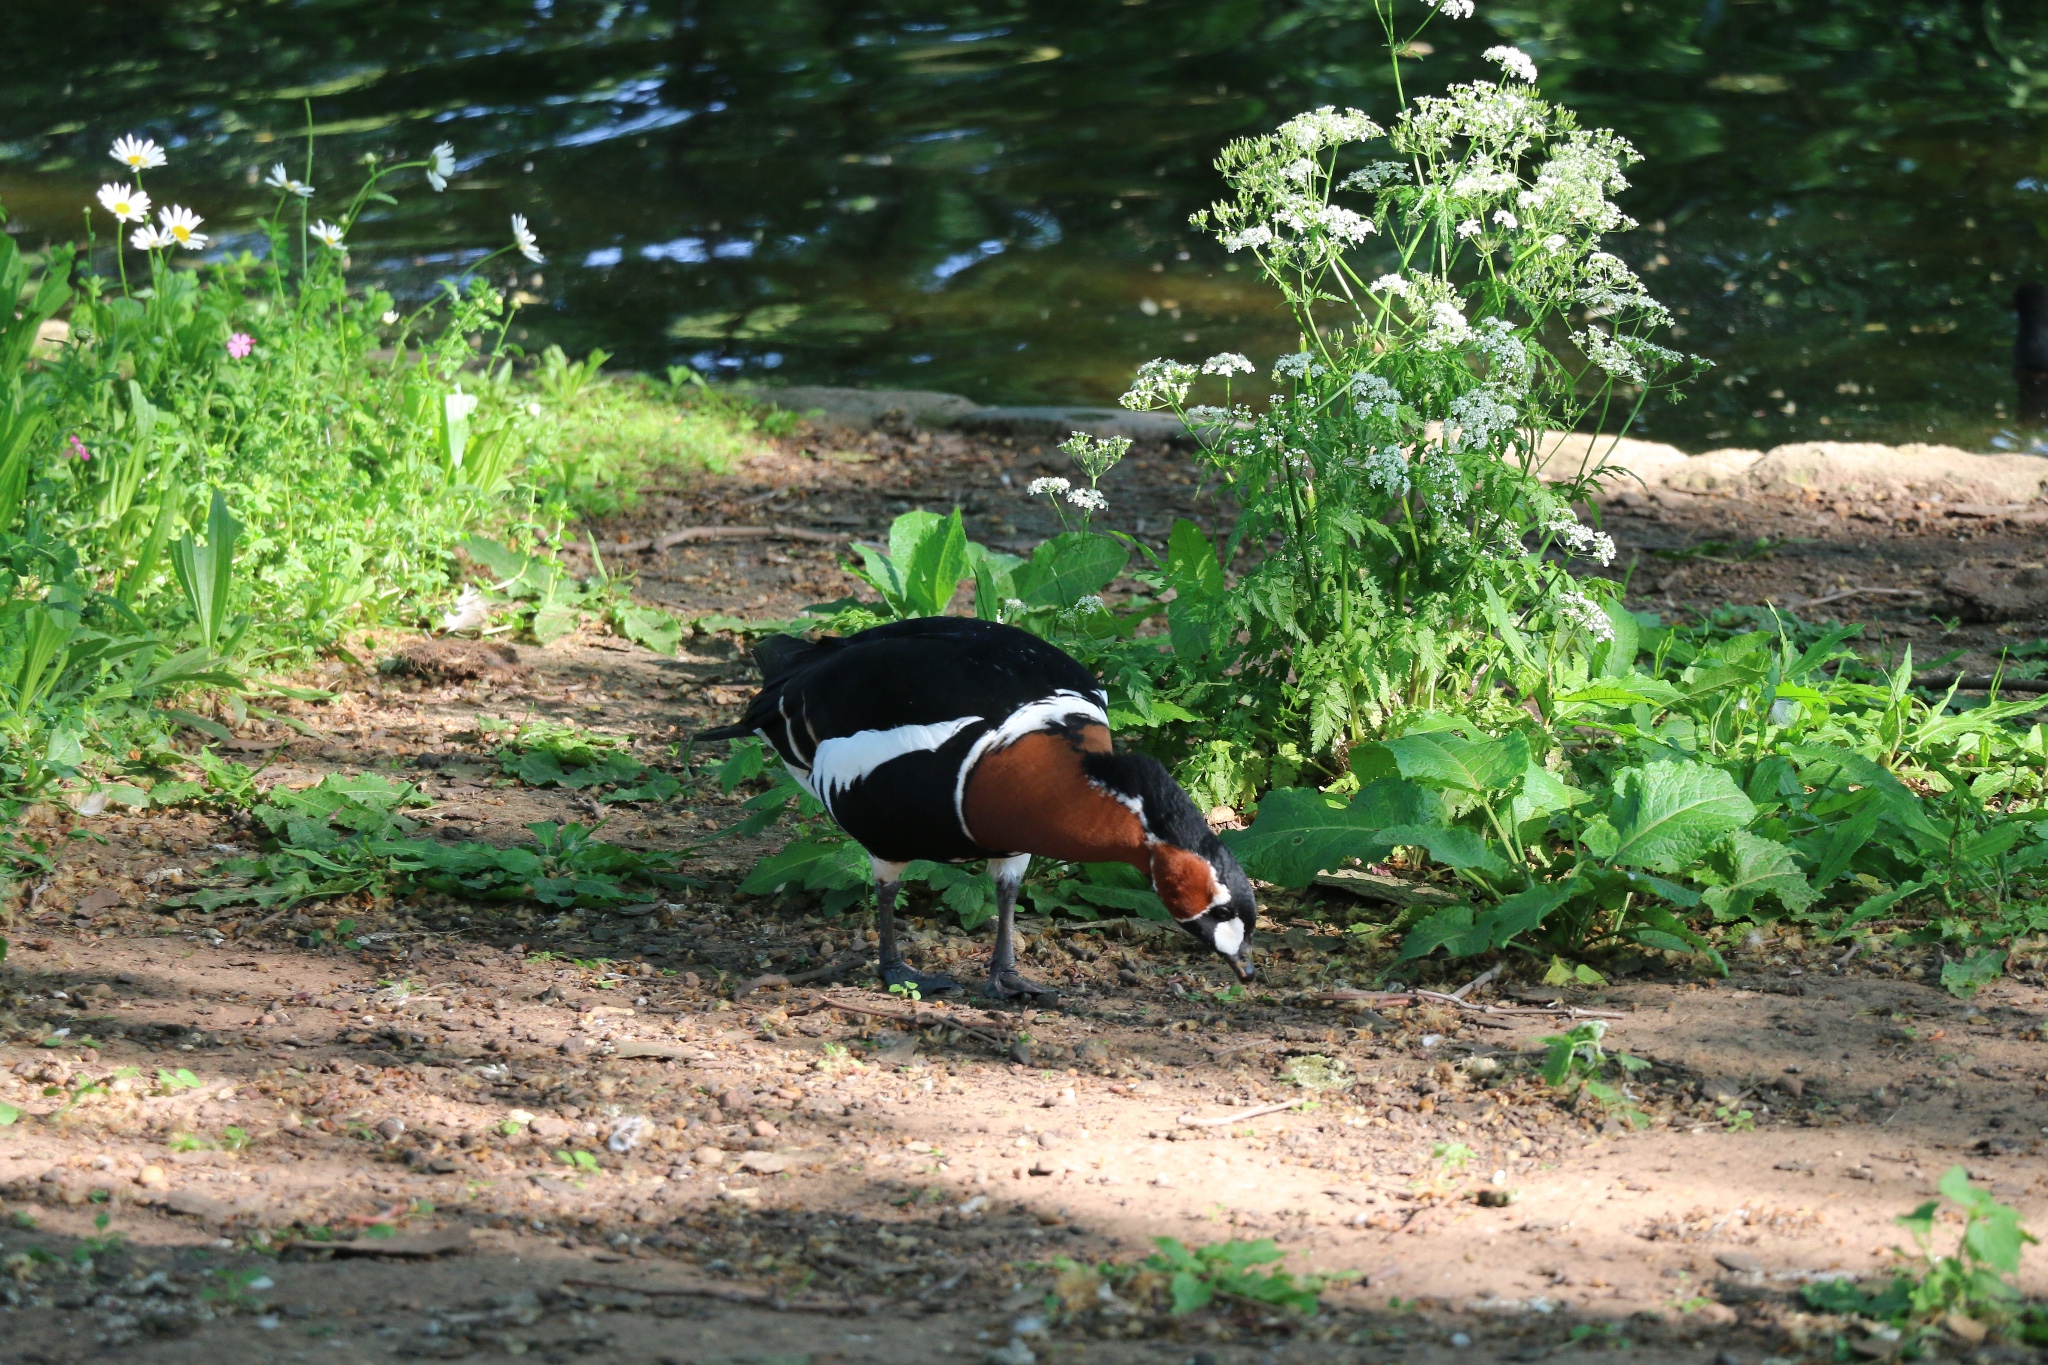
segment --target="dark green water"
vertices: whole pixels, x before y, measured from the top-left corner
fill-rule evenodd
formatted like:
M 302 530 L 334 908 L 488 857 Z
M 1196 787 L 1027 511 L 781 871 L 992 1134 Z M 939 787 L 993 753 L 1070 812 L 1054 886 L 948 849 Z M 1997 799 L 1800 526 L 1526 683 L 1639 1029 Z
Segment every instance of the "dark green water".
M 307 97 L 323 134 L 315 178 L 329 207 L 363 153 L 416 155 L 447 137 L 464 165 L 446 197 L 409 192 L 355 234 L 357 266 L 415 292 L 460 267 L 469 248 L 502 243 L 508 213 L 526 211 L 551 258 L 529 289 L 531 340 L 605 346 L 637 366 L 685 360 L 751 378 L 948 388 L 993 401 L 1109 399 L 1147 357 L 1293 349 L 1265 291 L 1185 220 L 1219 189 L 1208 164 L 1221 143 L 1319 103 L 1356 104 L 1384 118 L 1392 98 L 1374 27 L 1355 0 L 873 0 L 10 0 L 0 60 L 0 190 L 24 239 L 74 232 L 116 134 L 140 131 L 168 144 L 175 160 L 150 189 L 198 207 L 233 246 L 267 202 L 250 181 L 297 144 Z M 1681 315 L 1684 344 L 1719 362 L 1686 403 L 1650 412 L 1647 432 L 1692 447 L 1826 437 L 2029 445 L 2012 410 L 2010 293 L 2017 280 L 2048 277 L 2048 6 L 1976 0 L 1481 0 L 1476 19 L 1431 25 L 1432 52 L 1405 65 L 1411 91 L 1482 75 L 1481 48 L 1513 40 L 1536 56 L 1548 93 L 1633 139 L 1649 157 L 1624 203 L 1648 226 L 1616 243 Z

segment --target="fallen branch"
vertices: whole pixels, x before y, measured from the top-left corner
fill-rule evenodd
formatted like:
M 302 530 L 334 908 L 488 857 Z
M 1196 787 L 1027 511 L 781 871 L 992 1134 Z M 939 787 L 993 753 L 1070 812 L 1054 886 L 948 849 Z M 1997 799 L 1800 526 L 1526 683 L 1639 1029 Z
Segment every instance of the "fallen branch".
M 922 1014 L 914 1003 L 908 1013 L 875 1007 L 862 1002 L 850 1002 L 839 998 L 821 995 L 818 1000 L 822 1007 L 909 1024 L 914 1027 L 945 1027 L 958 1029 L 1003 1048 L 1009 1047 L 1015 1040 L 959 1018 L 945 1011 L 935 1009 Z
M 866 958 L 865 952 L 856 951 L 843 954 L 832 962 L 821 967 L 793 974 L 767 973 L 743 983 L 735 988 L 732 997 L 736 1002 L 756 990 L 792 986 L 830 978 L 862 965 Z
M 625 541 L 596 545 L 597 552 L 611 555 L 658 552 L 686 543 L 727 540 L 782 539 L 824 544 L 842 544 L 851 538 L 847 535 L 778 524 L 767 526 L 698 526 L 681 528 L 642 540 Z M 589 550 L 589 546 L 581 542 L 566 542 L 558 548 L 563 552 Z
M 2002 691 L 2026 694 L 2048 694 L 2048 679 L 2028 679 L 1988 674 L 1968 674 L 1957 672 L 1946 672 L 1915 678 L 1911 686 L 1933 690 L 1942 690 L 1953 687 L 1963 691 L 1989 691 L 1995 686 Z
M 860 1316 L 874 1311 L 872 1305 L 848 1299 L 836 1301 L 815 1295 L 786 1297 L 769 1290 L 707 1285 L 661 1287 L 626 1285 L 592 1279 L 568 1278 L 560 1282 L 565 1286 L 600 1289 L 610 1292 L 636 1294 L 652 1297 L 700 1297 L 735 1303 L 770 1307 L 774 1310 Z
M 1452 998 L 1462 1001 L 1476 988 L 1489 984 L 1499 976 L 1505 964 L 1498 963 L 1451 993 Z
M 1799 608 L 1818 606 L 1862 596 L 1894 596 L 1925 597 L 1930 595 L 1927 591 L 1919 589 L 1864 587 L 1859 586 L 1841 590 L 1808 600 Z
M 1356 1002 L 1378 1005 L 1402 1005 L 1426 1002 L 1445 1004 L 1472 1013 L 1497 1016 L 1564 1015 L 1573 1018 L 1627 1019 L 1627 1013 L 1586 1009 L 1560 1004 L 1549 1006 L 1508 1006 L 1474 1004 L 1453 994 L 1424 990 L 1393 992 L 1346 990 L 1317 991 L 1310 998 L 1318 1003 L 1329 1004 Z
M 1276 1102 L 1233 1114 L 1216 1117 L 1197 1118 L 1184 1114 L 1177 1120 L 1182 1127 L 1207 1128 L 1225 1126 L 1235 1122 L 1246 1121 L 1297 1107 L 1304 1101 L 1295 1099 L 1290 1101 Z

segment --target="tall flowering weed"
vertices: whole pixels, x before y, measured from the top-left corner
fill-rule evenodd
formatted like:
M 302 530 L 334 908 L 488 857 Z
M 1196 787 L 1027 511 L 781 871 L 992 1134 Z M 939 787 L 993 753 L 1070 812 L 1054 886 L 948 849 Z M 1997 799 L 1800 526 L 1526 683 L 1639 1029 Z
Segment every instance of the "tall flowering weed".
M 1597 460 L 1548 483 L 1537 475 L 1545 433 L 1575 429 L 1620 434 L 1651 392 L 1672 387 L 1702 364 L 1651 339 L 1671 318 L 1604 240 L 1635 225 L 1615 202 L 1638 155 L 1622 137 L 1590 128 L 1540 94 L 1534 59 L 1512 47 L 1487 52 L 1501 75 L 1406 99 L 1387 122 L 1359 109 L 1319 108 L 1227 146 L 1216 161 L 1229 193 L 1193 219 L 1230 251 L 1250 258 L 1293 313 L 1303 346 L 1271 365 L 1272 388 L 1260 393 L 1225 359 L 1149 361 L 1123 399 L 1127 408 L 1177 412 L 1242 509 L 1225 557 L 1248 548 L 1256 562 L 1223 604 L 1249 636 L 1235 668 L 1270 685 L 1250 694 L 1269 731 L 1312 761 L 1329 761 L 1400 716 L 1435 705 L 1501 657 L 1505 627 L 1537 637 L 1544 658 L 1584 657 L 1611 637 L 1612 585 L 1571 571 L 1612 559 L 1612 542 L 1570 511 L 1597 492 L 1608 472 Z M 1414 39 L 1397 31 L 1393 0 L 1377 0 L 1392 52 Z M 1469 6 L 1429 5 L 1421 22 L 1469 13 Z

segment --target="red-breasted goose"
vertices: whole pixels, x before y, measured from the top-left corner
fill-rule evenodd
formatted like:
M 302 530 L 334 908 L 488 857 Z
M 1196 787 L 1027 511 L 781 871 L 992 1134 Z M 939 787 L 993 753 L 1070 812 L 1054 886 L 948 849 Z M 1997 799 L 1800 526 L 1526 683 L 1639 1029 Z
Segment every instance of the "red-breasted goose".
M 1019 628 L 972 619 L 935 617 L 907 620 L 813 643 L 786 636 L 767 639 L 755 651 L 766 682 L 739 724 L 703 733 L 706 740 L 759 734 L 870 857 L 877 886 L 882 977 L 890 985 L 914 984 L 922 993 L 960 988 L 952 978 L 916 972 L 903 961 L 896 944 L 892 914 L 903 868 L 916 859 L 955 863 L 987 859 L 996 884 L 1000 918 L 985 994 L 999 999 L 1051 994 L 1016 973 L 1012 937 L 1015 900 L 1032 855 L 1081 862 L 1126 861 L 1146 876 L 1178 924 L 1227 960 L 1242 980 L 1252 978 L 1250 943 L 1258 909 L 1251 884 L 1186 794 L 1155 759 L 1113 750 L 1100 681 L 1064 652 Z

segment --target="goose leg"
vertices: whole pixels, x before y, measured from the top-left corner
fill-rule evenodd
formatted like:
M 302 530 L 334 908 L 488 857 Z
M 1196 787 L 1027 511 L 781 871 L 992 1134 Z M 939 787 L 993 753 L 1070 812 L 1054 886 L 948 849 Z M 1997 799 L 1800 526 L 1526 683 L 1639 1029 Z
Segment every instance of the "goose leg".
M 920 996 L 951 990 L 963 990 L 961 983 L 948 975 L 921 973 L 910 967 L 903 959 L 896 943 L 894 920 L 894 909 L 905 864 L 872 859 L 877 892 L 880 974 L 885 986 L 914 988 Z
M 1007 1000 L 1029 998 L 1044 1003 L 1055 997 L 1057 992 L 1022 977 L 1016 972 L 1013 933 L 1014 909 L 1018 893 L 1030 860 L 1029 854 L 991 861 L 990 870 L 996 885 L 998 908 L 997 938 L 990 964 L 990 974 L 982 992 L 987 998 Z

